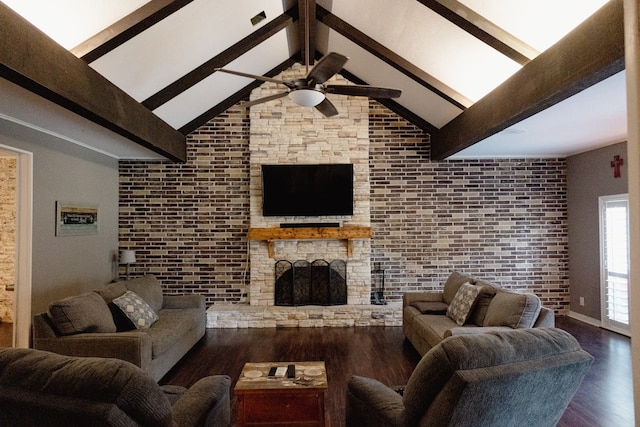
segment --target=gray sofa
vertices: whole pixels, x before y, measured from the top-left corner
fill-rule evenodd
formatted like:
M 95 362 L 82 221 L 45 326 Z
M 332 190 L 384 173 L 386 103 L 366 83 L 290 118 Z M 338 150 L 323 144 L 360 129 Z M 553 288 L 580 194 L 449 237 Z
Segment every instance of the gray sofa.
M 159 381 L 204 335 L 206 322 L 206 309 L 204 297 L 200 295 L 163 295 L 161 285 L 153 275 L 147 275 L 136 279 L 108 284 L 94 291 L 52 302 L 47 313 L 39 313 L 33 317 L 33 348 L 71 356 L 117 358 L 130 362 L 146 371 L 155 381 Z
M 514 330 L 448 337 L 424 355 L 413 372 L 404 388 L 392 389 L 374 379 L 354 376 L 348 384 L 347 394 L 346 425 L 352 427 L 472 426 L 476 427 L 555 426 L 562 416 L 593 361 L 593 357 L 584 351 L 573 337 L 565 331 L 554 328 L 523 328 Z
M 550 309 L 542 306 L 539 298 L 534 293 L 519 293 L 500 288 L 494 284 L 454 271 L 449 276 L 442 291 L 411 292 L 403 294 L 403 333 L 421 355 L 423 355 L 445 338 L 451 336 L 536 327 L 555 327 L 555 313 Z M 472 293 L 462 305 L 453 304 L 464 299 L 461 289 Z
M 0 426 L 65 426 L 170 426 L 175 427 L 230 426 L 230 378 L 224 374 L 202 378 L 188 389 L 177 386 L 160 386 L 143 371 L 131 363 L 115 359 L 72 357 L 31 349 L 0 348 Z

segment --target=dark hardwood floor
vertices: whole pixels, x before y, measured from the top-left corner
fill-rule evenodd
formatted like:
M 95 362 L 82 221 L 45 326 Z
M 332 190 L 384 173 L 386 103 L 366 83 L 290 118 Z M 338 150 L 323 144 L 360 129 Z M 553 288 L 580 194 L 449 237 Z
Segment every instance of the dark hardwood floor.
M 13 343 L 13 323 L 0 323 L 0 347 L 11 347 Z
M 192 349 L 163 379 L 160 383 L 189 386 L 204 376 L 227 373 L 232 379 L 232 390 L 245 362 L 282 361 L 302 361 L 325 360 L 329 381 L 329 389 L 326 396 L 326 410 L 331 426 L 343 426 L 345 422 L 345 397 L 346 383 L 352 374 L 374 377 L 388 385 L 404 385 L 421 357 L 405 339 L 401 327 L 364 327 L 357 328 L 241 329 L 208 329 L 205 338 Z M 594 363 L 558 426 L 603 427 L 634 426 L 630 344 L 629 338 L 565 317 L 558 317 L 557 326 L 573 334 L 585 349 L 596 358 Z M 235 400 L 232 393 L 232 416 L 235 421 Z

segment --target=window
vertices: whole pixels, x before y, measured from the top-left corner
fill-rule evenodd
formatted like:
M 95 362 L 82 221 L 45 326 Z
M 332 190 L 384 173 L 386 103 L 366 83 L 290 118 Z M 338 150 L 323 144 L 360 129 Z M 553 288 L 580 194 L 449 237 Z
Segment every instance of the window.
M 629 234 L 628 226 L 629 220 L 628 194 L 623 195 L 605 196 L 599 198 L 600 213 L 601 292 L 602 310 L 602 327 L 628 335 L 630 330 L 629 317 Z

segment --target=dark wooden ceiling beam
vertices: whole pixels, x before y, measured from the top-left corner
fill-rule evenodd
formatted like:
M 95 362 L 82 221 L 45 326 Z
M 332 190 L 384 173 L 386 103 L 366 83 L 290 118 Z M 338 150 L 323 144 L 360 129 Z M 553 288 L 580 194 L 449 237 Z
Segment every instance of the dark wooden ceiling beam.
M 79 115 L 174 161 L 186 161 L 186 144 L 185 137 L 91 68 L 82 60 L 75 56 L 55 42 L 1 2 L 0 3 L 0 76 Z
M 434 92 L 455 106 L 463 110 L 472 105 L 472 101 L 419 68 L 402 57 L 384 46 L 365 34 L 318 5 L 317 8 L 317 19 L 321 22 L 380 59 L 428 89 Z
M 206 123 L 213 118 L 250 96 L 252 90 L 260 86 L 265 82 L 256 80 L 240 90 L 183 126 L 179 130 L 182 134 L 187 135 Z M 287 60 L 277 66 L 264 75 L 268 77 L 274 77 L 292 66 L 301 60 L 300 55 L 296 54 Z
M 417 0 L 422 4 L 468 33 L 500 52 L 521 65 L 525 65 L 540 53 L 525 43 L 467 7 L 456 0 Z
M 442 160 L 482 140 L 567 98 L 619 72 L 624 70 L 624 43 L 623 0 L 612 0 L 557 43 L 537 57 L 506 81 L 442 128 L 436 136 L 431 138 L 431 154 L 433 160 Z
M 193 1 L 194 0 L 152 0 L 125 17 L 121 19 L 70 50 L 73 54 L 89 63 L 94 61 L 118 47 L 150 27 Z
M 230 47 L 159 91 L 142 102 L 143 105 L 151 110 L 155 109 L 177 96 L 214 73 L 216 68 L 222 68 L 272 36 L 281 31 L 294 22 L 298 17 L 298 6 L 294 7 Z
M 301 60 L 303 65 L 308 66 L 313 65 L 313 58 L 315 57 L 316 45 L 316 21 L 315 16 L 316 4 L 316 0 L 298 0 L 298 6 L 300 18 L 298 22 L 301 53 Z M 306 47 L 306 39 L 308 35 L 309 45 Z M 306 52 L 308 48 L 309 54 L 309 58 L 307 58 Z

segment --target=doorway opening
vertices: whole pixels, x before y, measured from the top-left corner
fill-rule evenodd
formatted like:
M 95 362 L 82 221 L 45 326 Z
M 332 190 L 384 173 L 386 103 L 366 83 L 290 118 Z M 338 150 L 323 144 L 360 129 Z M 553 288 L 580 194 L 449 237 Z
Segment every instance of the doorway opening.
M 0 196 L 6 199 L 5 206 L 0 208 L 4 210 L 0 224 L 0 237 L 3 241 L 2 277 L 0 277 L 0 299 L 4 299 L 5 303 L 0 306 L 0 314 L 5 325 L 1 331 L 8 331 L 9 336 L 3 339 L 1 346 L 29 347 L 31 316 L 31 306 L 32 228 L 33 158 L 31 153 L 0 145 L 0 157 L 3 162 L 3 171 L 6 175 L 8 185 L 3 185 L 0 189 Z M 6 248 L 11 248 L 11 253 L 7 253 Z

